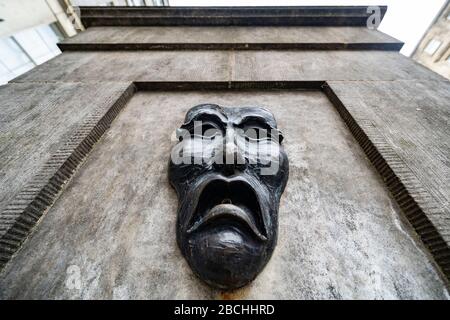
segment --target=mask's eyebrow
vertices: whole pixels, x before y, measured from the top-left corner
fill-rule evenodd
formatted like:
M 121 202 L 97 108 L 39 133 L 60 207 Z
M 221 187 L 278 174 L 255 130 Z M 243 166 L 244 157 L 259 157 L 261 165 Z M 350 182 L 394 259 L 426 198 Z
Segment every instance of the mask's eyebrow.
M 250 115 L 248 116 L 244 116 L 236 125 L 242 128 L 243 128 L 247 125 L 256 125 L 267 130 L 270 130 L 272 134 L 271 135 L 273 138 L 274 134 L 275 131 L 278 136 L 280 144 L 284 139 L 284 137 L 282 133 L 276 126 L 276 125 L 275 121 L 271 121 L 271 119 L 267 119 L 266 117 L 254 115 Z
M 181 128 L 185 129 L 189 129 L 193 127 L 195 121 L 206 121 L 215 123 L 221 126 L 222 127 L 224 127 L 227 121 L 226 117 L 224 115 L 216 113 L 210 112 L 203 112 L 195 115 L 186 122 L 182 124 Z
M 241 118 L 236 125 L 243 127 L 246 125 L 251 125 L 251 124 L 255 125 L 255 124 L 263 128 L 270 129 L 276 129 L 276 125 L 273 122 L 262 116 L 254 115 L 249 115 Z

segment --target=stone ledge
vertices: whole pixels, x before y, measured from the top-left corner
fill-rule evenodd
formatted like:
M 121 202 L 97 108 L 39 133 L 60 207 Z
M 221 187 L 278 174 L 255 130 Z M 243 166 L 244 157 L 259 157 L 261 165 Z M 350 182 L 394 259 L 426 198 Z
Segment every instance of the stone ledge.
M 229 50 L 368 50 L 391 51 L 400 51 L 404 43 L 398 43 L 282 43 L 284 44 L 276 43 L 63 43 L 57 44 L 61 51 L 96 51 L 139 50 Z
M 77 50 L 81 51 L 90 50 L 374 50 L 399 51 L 404 43 L 377 30 L 371 30 L 366 27 L 298 27 L 288 26 L 266 27 L 245 27 L 235 26 L 207 28 L 199 27 L 179 27 L 175 26 L 165 27 L 158 26 L 148 27 L 92 27 L 72 38 L 64 40 L 59 46 L 61 50 Z
M 279 26 L 365 26 L 372 13 L 367 13 L 367 6 L 295 6 L 291 7 L 141 7 L 80 7 L 82 23 L 87 27 L 96 26 L 168 26 L 172 25 L 203 26 Z M 387 6 L 380 6 L 381 20 L 387 10 Z

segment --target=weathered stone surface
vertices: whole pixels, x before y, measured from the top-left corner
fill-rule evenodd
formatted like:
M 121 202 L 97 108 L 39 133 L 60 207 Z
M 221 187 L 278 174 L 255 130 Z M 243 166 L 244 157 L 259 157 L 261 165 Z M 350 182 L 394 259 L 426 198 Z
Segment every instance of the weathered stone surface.
M 298 81 L 355 80 L 445 80 L 440 76 L 433 73 L 409 59 L 394 52 L 364 51 L 143 51 L 97 51 L 95 52 L 67 52 L 15 79 L 14 82 L 45 81 L 84 82 L 117 81 L 267 81 L 285 81 L 294 80 Z
M 122 94 L 129 84 L 117 83 L 91 85 L 79 83 L 43 84 L 25 83 L 27 84 L 12 84 L 0 88 L 0 94 L 2 102 L 2 110 L 0 117 L 0 213 L 17 193 L 42 168 L 44 164 L 62 145 L 80 125 L 83 119 L 90 115 L 100 105 L 112 105 Z
M 241 81 L 248 80 L 298 80 L 309 81 L 320 80 L 324 81 L 339 80 L 359 81 L 364 80 L 376 81 L 381 80 L 411 80 L 415 79 L 428 80 L 445 80 L 444 78 L 431 72 L 426 68 L 399 54 L 394 52 L 362 51 L 241 51 L 232 53 L 234 65 L 232 79 Z
M 196 89 L 208 90 L 221 80 L 221 88 L 241 89 L 251 85 L 244 81 L 259 81 L 260 92 L 223 92 L 195 93 L 181 92 L 139 93 L 125 110 L 103 141 L 94 147 L 92 157 L 39 226 L 34 234 L 0 276 L 0 297 L 143 298 L 235 297 L 296 298 L 450 298 L 430 258 L 439 256 L 441 266 L 449 268 L 448 243 L 437 243 L 427 224 L 428 217 L 441 233 L 439 237 L 448 239 L 449 168 L 448 103 L 449 82 L 405 57 L 392 52 L 362 51 L 284 51 L 257 50 L 68 52 L 14 80 L 12 84 L 0 89 L 0 98 L 10 104 L 0 119 L 9 129 L 0 128 L 0 156 L 8 161 L 1 169 L 1 195 L 9 196 L 40 169 L 45 160 L 74 129 L 90 110 L 116 100 L 131 82 L 137 81 L 140 90 L 155 90 L 153 81 L 159 81 L 158 88 L 185 89 L 193 80 Z M 252 286 L 232 294 L 220 295 L 199 283 L 189 272 L 175 246 L 174 227 L 176 199 L 166 180 L 167 153 L 171 144 L 158 138 L 169 136 L 188 107 L 205 101 L 238 106 L 257 103 L 269 106 L 289 133 L 288 149 L 296 167 L 282 204 L 279 246 L 270 264 Z M 383 181 L 366 158 L 358 145 L 324 96 L 319 93 L 265 91 L 272 86 L 285 89 L 298 85 L 303 88 L 331 88 L 343 102 L 342 109 L 351 113 L 361 130 L 358 140 L 365 134 L 374 139 L 375 149 L 395 171 L 399 183 L 407 188 L 411 202 L 418 202 L 426 217 L 414 215 L 415 229 L 426 233 L 435 250 L 425 254 L 417 236 L 401 218 L 407 210 L 401 212 L 384 187 L 393 181 Z M 80 266 L 83 286 L 81 291 L 68 290 L 65 284 L 67 267 L 73 264 Z M 157 30 L 145 27 L 143 33 L 124 28 L 111 40 L 118 44 L 127 41 L 122 31 L 130 30 L 130 39 L 155 42 L 159 35 L 149 36 L 145 30 Z M 342 42 L 347 35 L 353 43 L 376 35 L 362 28 L 352 28 L 349 34 L 335 34 Z M 269 32 L 252 27 L 253 40 L 242 33 L 242 40 L 270 41 Z M 211 40 L 221 32 L 208 27 L 201 36 Z M 178 41 L 171 28 L 161 28 L 169 41 Z M 42 133 L 28 139 L 26 130 L 34 128 Z M 366 22 L 363 13 L 346 21 Z M 281 41 L 295 41 L 277 30 Z M 10 248 L 8 240 L 0 243 L 1 250 Z M 165 124 L 153 133 L 149 131 L 156 124 Z M 190 41 L 199 40 L 189 29 Z M 306 34 L 314 41 L 315 29 Z M 236 36 L 240 35 L 240 28 L 231 28 Z M 326 44 L 328 32 L 319 40 Z M 123 23 L 133 23 L 132 14 Z M 98 8 L 106 16 L 110 9 Z M 106 34 L 113 29 L 97 28 Z M 181 81 L 176 86 L 164 81 Z M 11 134 L 21 134 L 9 142 Z M 90 31 L 79 37 L 92 37 Z M 80 114 L 67 114 L 69 108 Z M 0 251 L 0 265 L 5 261 Z
M 296 299 L 341 298 L 419 298 L 448 299 L 445 286 L 412 233 L 378 175 L 327 98 L 321 92 L 281 91 L 255 91 L 231 93 L 219 92 L 171 92 L 137 93 L 118 117 L 64 193 L 14 259 L 0 275 L 0 298 L 278 298 Z M 205 101 L 230 106 L 265 106 L 274 113 L 285 136 L 284 144 L 290 159 L 290 179 L 281 203 L 279 216 L 280 228 L 278 245 L 269 264 L 252 285 L 236 292 L 224 294 L 207 287 L 194 277 L 178 250 L 175 239 L 176 197 L 167 180 L 167 157 L 174 142 L 170 140 L 188 108 Z M 82 284 L 80 291 L 66 287 L 67 269 L 71 264 L 79 267 Z
M 316 49 L 373 49 L 398 50 L 403 46 L 401 42 L 378 31 L 362 27 L 324 27 L 320 28 L 314 27 L 216 27 L 212 28 L 196 27 L 93 27 L 73 38 L 68 39 L 59 45 L 62 50 L 111 49 L 152 49 L 205 48 L 237 48 L 246 49 L 258 47 L 287 49 L 291 48 Z
M 191 81 L 205 81 L 224 80 L 228 79 L 230 73 L 228 64 L 229 54 L 225 51 L 187 51 L 179 52 L 169 51 L 147 52 L 128 52 L 67 52 L 44 64 L 37 67 L 21 77 L 16 78 L 13 82 L 46 81 L 83 82 L 92 82 L 141 81 L 152 80 L 167 81 L 174 80 Z
M 329 82 L 328 84 L 351 113 L 355 113 L 359 119 L 369 119 L 386 140 L 393 150 L 405 163 L 407 167 L 420 180 L 420 185 L 424 187 L 433 198 L 434 206 L 427 215 L 437 227 L 444 239 L 450 243 L 450 132 L 450 111 L 449 107 L 450 95 L 450 81 L 427 82 L 415 81 L 398 81 L 392 82 L 378 81 L 376 82 L 359 82 L 355 83 L 341 82 Z

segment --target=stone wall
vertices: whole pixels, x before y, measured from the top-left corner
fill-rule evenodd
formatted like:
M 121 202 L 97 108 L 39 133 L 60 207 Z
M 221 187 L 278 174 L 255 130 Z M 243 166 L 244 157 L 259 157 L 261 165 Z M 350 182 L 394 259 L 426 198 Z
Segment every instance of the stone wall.
M 238 18 L 226 20 L 233 26 L 207 26 L 205 16 L 198 20 L 196 10 L 185 8 L 188 19 L 181 22 L 176 9 L 148 9 L 83 11 L 90 23 L 98 26 L 61 45 L 62 55 L 22 76 L 0 90 L 0 96 L 7 96 L 6 113 L 0 120 L 7 126 L 0 132 L 2 141 L 16 141 L 12 147 L 0 150 L 5 172 L 2 185 L 10 184 L 0 205 L 0 260 L 4 266 L 0 278 L 0 298 L 399 298 L 448 299 L 450 222 L 449 157 L 450 147 L 448 106 L 450 82 L 398 54 L 401 43 L 376 31 L 364 29 L 364 9 L 330 8 L 319 29 L 313 29 L 307 13 L 319 9 L 283 8 L 267 12 L 239 9 Z M 189 107 L 206 101 L 230 106 L 261 105 L 273 110 L 286 137 L 285 146 L 291 160 L 292 174 L 280 206 L 280 235 L 277 249 L 270 263 L 253 284 L 236 292 L 218 292 L 204 285 L 191 273 L 175 244 L 176 197 L 166 178 L 168 153 L 173 143 L 171 136 Z M 270 13 L 269 21 L 277 27 L 243 26 L 247 14 L 256 25 L 263 13 Z M 82 286 L 78 289 L 66 285 L 73 270 L 79 272 Z M 22 127 L 29 125 L 42 134 L 28 139 Z M 289 11 L 297 17 L 283 25 L 281 16 Z M 100 17 L 107 12 L 115 19 L 106 21 Z M 167 18 L 150 19 L 166 11 Z M 109 26 L 119 20 L 126 26 Z M 217 22 L 214 9 L 209 20 Z M 64 121 L 60 123 L 51 120 L 52 116 Z

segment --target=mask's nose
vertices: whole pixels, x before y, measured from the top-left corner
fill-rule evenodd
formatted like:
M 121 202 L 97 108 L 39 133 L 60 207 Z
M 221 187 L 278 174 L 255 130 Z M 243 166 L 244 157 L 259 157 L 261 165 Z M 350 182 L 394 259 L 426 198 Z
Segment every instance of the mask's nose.
M 240 150 L 237 145 L 236 140 L 236 131 L 232 128 L 227 128 L 223 143 L 222 153 L 219 157 L 218 161 L 216 161 L 215 166 L 223 170 L 225 174 L 230 175 L 234 173 L 238 169 L 242 170 L 246 164 L 245 158 L 243 154 L 244 150 Z

